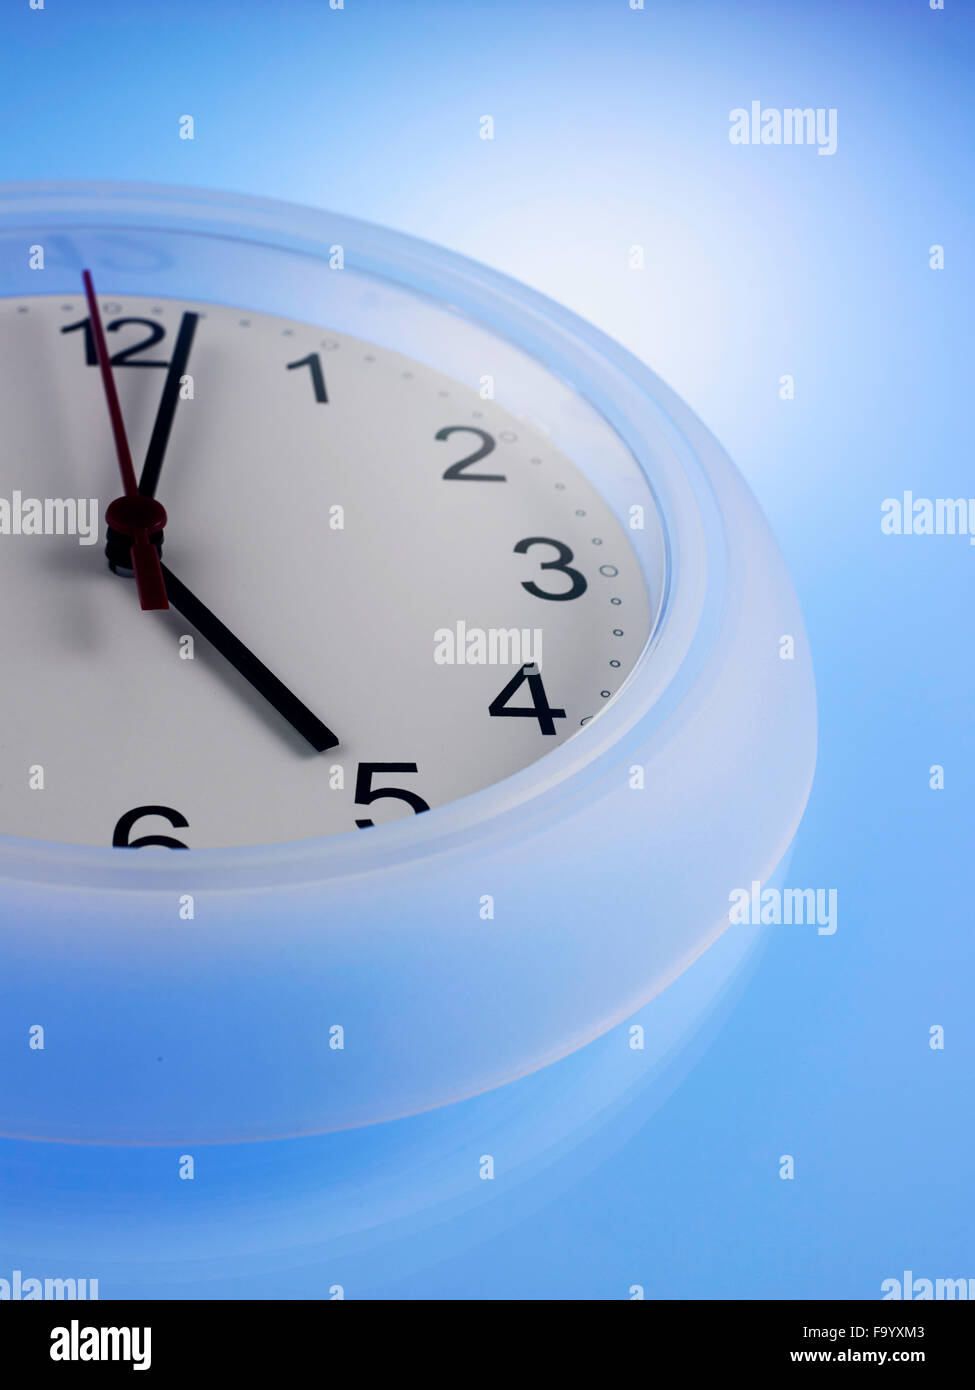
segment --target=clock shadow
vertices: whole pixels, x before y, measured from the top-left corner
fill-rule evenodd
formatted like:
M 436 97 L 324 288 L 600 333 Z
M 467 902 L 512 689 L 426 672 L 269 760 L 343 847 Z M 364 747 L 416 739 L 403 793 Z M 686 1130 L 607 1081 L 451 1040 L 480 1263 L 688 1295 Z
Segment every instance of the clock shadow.
M 88 547 L 78 546 L 76 538 L 70 536 L 36 537 L 37 543 L 44 545 L 43 562 L 46 575 L 61 581 L 56 604 L 48 605 L 43 621 L 56 634 L 60 644 L 67 653 L 98 654 L 105 628 L 105 585 L 111 580 L 121 583 L 108 569 L 103 543 Z M 133 602 L 139 603 L 133 593 Z

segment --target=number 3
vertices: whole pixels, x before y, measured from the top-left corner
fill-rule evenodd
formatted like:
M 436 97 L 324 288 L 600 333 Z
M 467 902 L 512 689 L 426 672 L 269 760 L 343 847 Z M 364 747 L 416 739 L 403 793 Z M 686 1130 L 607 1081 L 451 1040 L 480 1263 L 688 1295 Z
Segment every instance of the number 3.
M 542 544 L 554 547 L 558 553 L 558 559 L 540 563 L 541 570 L 554 570 L 565 574 L 571 578 L 571 588 L 565 592 L 551 593 L 542 589 L 532 581 L 522 581 L 522 586 L 533 596 L 552 601 L 567 601 L 580 597 L 588 588 L 586 578 L 577 570 L 569 567 L 574 557 L 572 550 L 562 543 L 550 538 L 538 537 L 531 537 L 519 541 L 514 547 L 514 552 L 524 554 L 533 546 Z

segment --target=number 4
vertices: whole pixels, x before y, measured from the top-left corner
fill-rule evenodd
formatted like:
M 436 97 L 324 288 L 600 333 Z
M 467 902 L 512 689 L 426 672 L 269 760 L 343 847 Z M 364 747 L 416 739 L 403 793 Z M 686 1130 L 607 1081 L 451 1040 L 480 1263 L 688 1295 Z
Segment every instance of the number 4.
M 537 666 L 532 663 L 524 665 L 489 705 L 489 714 L 495 717 L 530 717 L 538 719 L 541 733 L 545 735 L 553 735 L 557 732 L 554 720 L 567 718 L 565 710 L 550 707 Z M 506 703 L 526 680 L 533 703 L 531 707 L 511 707 Z

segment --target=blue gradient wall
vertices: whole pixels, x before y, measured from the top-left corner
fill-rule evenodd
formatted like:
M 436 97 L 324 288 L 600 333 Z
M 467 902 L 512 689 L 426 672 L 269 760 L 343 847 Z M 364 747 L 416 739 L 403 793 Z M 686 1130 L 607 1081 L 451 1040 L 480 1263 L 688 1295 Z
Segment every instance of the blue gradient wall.
M 971 424 L 973 128 L 970 112 L 975 22 L 963 0 L 796 4 L 649 0 L 642 11 L 622 0 L 425 3 L 349 0 L 340 12 L 325 4 L 48 1 L 40 13 L 21 0 L 0 15 L 0 178 L 102 177 L 221 187 L 324 206 L 400 228 L 490 263 L 566 304 L 634 350 L 686 398 L 734 456 L 772 521 L 803 602 L 817 669 L 821 731 L 818 777 L 790 870 L 790 882 L 838 889 L 841 921 L 835 937 L 771 927 L 769 945 L 739 1004 L 689 1075 L 631 1139 L 535 1213 L 480 1226 L 469 1243 L 385 1294 L 409 1296 L 620 1297 L 636 1282 L 652 1297 L 872 1297 L 905 1267 L 933 1276 L 975 1276 L 971 1202 L 972 934 L 971 873 L 973 574 L 975 551 L 963 537 L 881 535 L 880 504 L 888 496 L 962 497 L 973 493 Z M 751 104 L 837 108 L 838 151 L 730 144 L 729 111 Z M 797 1181 L 778 1180 L 779 1154 L 796 1154 Z M 194 114 L 196 140 L 177 139 L 181 114 Z M 263 1291 L 307 1293 L 314 1281 L 298 1279 Z M 944 764 L 945 790 L 929 790 L 928 768 Z M 928 1048 L 930 1025 L 945 1026 L 945 1051 Z M 478 138 L 482 115 L 494 116 L 495 140 Z M 944 270 L 928 268 L 931 245 L 944 246 Z M 779 399 L 784 374 L 795 377 L 795 400 Z M 633 245 L 644 247 L 644 270 L 628 268 Z

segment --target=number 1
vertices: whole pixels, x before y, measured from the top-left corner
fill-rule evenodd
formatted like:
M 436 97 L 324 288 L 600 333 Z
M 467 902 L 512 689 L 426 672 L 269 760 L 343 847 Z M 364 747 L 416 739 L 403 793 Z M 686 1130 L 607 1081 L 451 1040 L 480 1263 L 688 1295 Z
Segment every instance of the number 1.
M 291 370 L 302 367 L 309 366 L 316 403 L 327 403 L 328 399 L 323 371 L 319 354 L 315 352 L 300 360 L 287 364 L 287 369 Z

